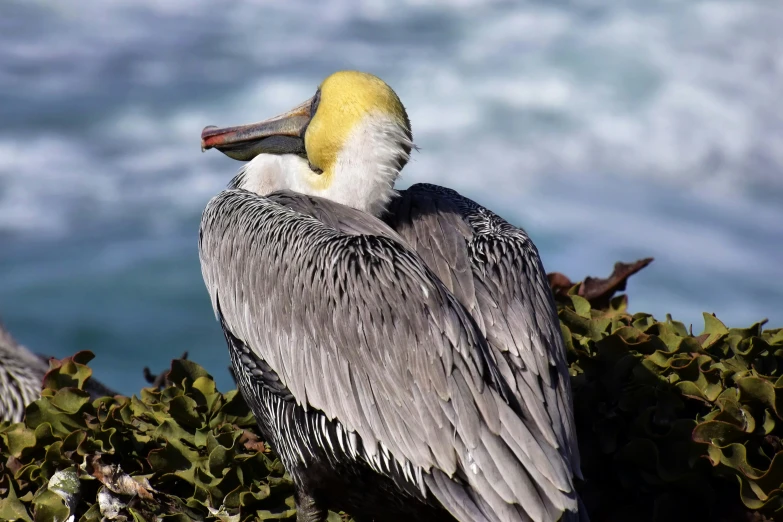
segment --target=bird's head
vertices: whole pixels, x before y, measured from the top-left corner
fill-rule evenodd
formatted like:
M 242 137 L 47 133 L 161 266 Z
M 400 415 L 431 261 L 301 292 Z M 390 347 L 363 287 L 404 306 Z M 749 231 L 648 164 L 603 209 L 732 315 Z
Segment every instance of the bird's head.
M 314 96 L 290 111 L 259 123 L 226 128 L 206 127 L 202 133 L 202 149 L 216 148 L 230 157 L 247 162 L 233 182 L 233 186 L 263 194 L 286 188 L 302 193 L 319 196 L 377 215 L 382 211 L 392 194 L 394 182 L 408 159 L 412 146 L 410 124 L 407 114 L 398 96 L 384 81 L 370 74 L 354 71 L 340 71 L 331 75 L 323 81 Z

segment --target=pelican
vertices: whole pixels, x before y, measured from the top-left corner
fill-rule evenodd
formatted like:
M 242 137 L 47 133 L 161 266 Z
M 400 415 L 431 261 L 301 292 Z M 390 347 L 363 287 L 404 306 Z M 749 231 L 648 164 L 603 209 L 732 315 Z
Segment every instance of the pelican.
M 451 189 L 419 184 L 398 193 L 393 187 L 413 148 L 410 122 L 398 95 L 380 78 L 357 71 L 340 71 L 325 78 L 313 97 L 289 112 L 259 123 L 226 128 L 206 127 L 202 133 L 202 150 L 214 148 L 245 163 L 226 189 L 210 200 L 201 219 L 199 249 L 203 278 L 226 339 L 237 384 L 254 413 L 261 431 L 280 456 L 295 483 L 298 522 L 324 522 L 328 510 L 344 510 L 361 519 L 381 521 L 454 521 L 467 522 L 587 520 L 574 487 L 574 477 L 581 478 L 565 349 L 553 300 L 537 250 L 525 232 Z
M 0 421 L 18 422 L 22 420 L 27 405 L 40 397 L 43 377 L 49 368 L 48 363 L 41 357 L 34 354 L 24 346 L 17 343 L 7 330 L 0 323 Z
M 49 370 L 48 357 L 34 353 L 16 341 L 0 322 L 0 421 L 19 422 L 23 420 L 26 407 L 40 397 L 44 377 Z M 92 399 L 109 395 L 116 395 L 116 393 L 99 382 L 91 378 L 85 382 L 85 389 L 90 395 Z

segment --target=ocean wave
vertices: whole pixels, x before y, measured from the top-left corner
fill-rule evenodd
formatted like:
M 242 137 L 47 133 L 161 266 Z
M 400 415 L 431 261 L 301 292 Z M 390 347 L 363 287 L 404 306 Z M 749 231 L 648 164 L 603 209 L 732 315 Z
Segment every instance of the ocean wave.
M 654 255 L 671 270 L 742 279 L 780 281 L 783 208 L 783 106 L 778 101 L 783 82 L 783 10 L 769 2 L 669 2 L 655 6 L 641 0 L 610 4 L 562 2 L 510 2 L 452 1 L 298 2 L 236 2 L 228 9 L 207 1 L 87 0 L 77 9 L 57 1 L 11 1 L 0 6 L 0 119 L 0 233 L 4 238 L 65 237 L 87 227 L 116 227 L 129 223 L 152 234 L 172 234 L 183 221 L 192 219 L 240 166 L 216 153 L 200 153 L 199 132 L 205 125 L 246 123 L 277 114 L 311 95 L 318 81 L 334 69 L 356 68 L 378 73 L 395 88 L 408 108 L 419 152 L 403 173 L 402 184 L 427 181 L 451 186 L 498 210 L 515 222 L 563 243 L 542 248 L 548 266 L 579 276 L 586 263 L 601 268 L 621 255 Z

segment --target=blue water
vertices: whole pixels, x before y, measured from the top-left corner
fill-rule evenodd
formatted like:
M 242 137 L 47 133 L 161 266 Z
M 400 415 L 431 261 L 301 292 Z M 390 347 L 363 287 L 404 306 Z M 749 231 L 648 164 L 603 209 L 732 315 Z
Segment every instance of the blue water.
M 209 197 L 224 187 L 239 165 L 215 152 L 200 154 L 199 135 L 204 125 L 245 123 L 274 115 L 309 97 L 322 78 L 336 69 L 355 68 L 378 74 L 394 87 L 408 108 L 419 151 L 404 172 L 401 186 L 426 181 L 452 186 L 528 229 L 539 246 L 547 269 L 562 271 L 573 279 L 609 273 L 614 262 L 652 256 L 657 260 L 629 283 L 632 310 L 669 313 L 700 330 L 702 311 L 714 312 L 729 325 L 746 325 L 766 317 L 772 326 L 783 326 L 783 74 L 783 6 L 771 1 L 720 2 L 628 0 L 621 2 L 551 0 L 526 2 L 424 1 L 234 2 L 224 7 L 216 1 L 88 0 L 82 2 L 3 0 L 0 11 L 0 316 L 18 339 L 36 351 L 64 356 L 85 348 L 98 354 L 93 364 L 98 378 L 128 394 L 143 386 L 142 366 L 160 370 L 184 351 L 214 374 L 224 389 L 230 386 L 227 352 L 201 280 L 196 244 L 199 216 Z

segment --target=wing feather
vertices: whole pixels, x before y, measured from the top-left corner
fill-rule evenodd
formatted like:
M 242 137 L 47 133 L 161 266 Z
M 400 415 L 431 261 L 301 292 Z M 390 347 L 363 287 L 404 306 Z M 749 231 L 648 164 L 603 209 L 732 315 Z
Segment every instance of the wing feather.
M 272 369 L 300 405 L 319 410 L 361 438 L 364 457 L 378 469 L 389 472 L 394 458 L 400 470 L 409 461 L 433 494 L 462 522 L 497 521 L 521 508 L 535 521 L 552 520 L 549 507 L 526 505 L 533 497 L 527 484 L 549 481 L 548 488 L 559 490 L 558 504 L 573 510 L 577 503 L 571 482 L 558 453 L 535 437 L 506 402 L 501 380 L 485 338 L 469 313 L 395 231 L 373 217 L 325 200 L 285 192 L 263 197 L 238 189 L 224 191 L 210 201 L 203 215 L 199 249 L 204 279 L 214 306 L 219 300 L 224 326 Z M 485 447 L 492 457 L 512 458 L 513 462 L 487 469 L 507 499 L 488 503 L 481 493 L 490 482 L 470 452 Z M 459 241 L 433 244 L 437 257 L 459 254 Z
M 526 424 L 539 442 L 558 452 L 568 463 L 569 473 L 581 478 L 571 399 L 570 384 L 564 346 L 554 303 L 537 250 L 524 231 L 512 226 L 485 208 L 449 189 L 421 184 L 404 191 L 390 204 L 385 220 L 402 238 L 418 252 L 444 284 L 472 315 L 481 332 L 485 335 L 502 379 L 510 385 Z

